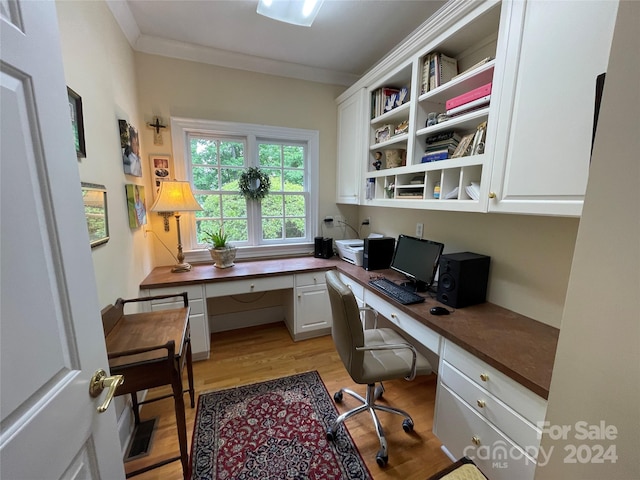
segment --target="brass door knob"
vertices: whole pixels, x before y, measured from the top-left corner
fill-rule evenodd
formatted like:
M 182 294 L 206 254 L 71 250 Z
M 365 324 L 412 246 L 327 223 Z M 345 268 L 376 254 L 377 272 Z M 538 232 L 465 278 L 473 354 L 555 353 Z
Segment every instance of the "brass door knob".
M 90 396 L 93 398 L 99 396 L 102 391 L 107 388 L 107 394 L 104 401 L 97 409 L 98 413 L 102 413 L 106 411 L 114 396 L 117 388 L 124 383 L 124 376 L 122 375 L 107 376 L 106 373 L 103 369 L 100 369 L 95 372 L 90 381 L 89 390 Z

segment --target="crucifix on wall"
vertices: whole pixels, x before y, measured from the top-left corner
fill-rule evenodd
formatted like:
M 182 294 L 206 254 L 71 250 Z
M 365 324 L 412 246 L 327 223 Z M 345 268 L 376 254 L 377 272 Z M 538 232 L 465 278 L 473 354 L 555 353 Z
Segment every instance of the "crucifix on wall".
M 154 145 L 163 145 L 163 139 L 161 129 L 168 128 L 164 125 L 162 125 L 162 121 L 159 117 L 155 117 L 155 118 L 153 123 L 149 123 L 146 125 L 154 130 Z

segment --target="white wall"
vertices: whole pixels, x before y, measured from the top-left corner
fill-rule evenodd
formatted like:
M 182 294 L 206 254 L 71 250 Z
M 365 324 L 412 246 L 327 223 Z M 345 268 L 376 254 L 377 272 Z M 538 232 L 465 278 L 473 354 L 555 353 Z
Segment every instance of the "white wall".
M 145 239 L 143 228 L 131 229 L 128 222 L 125 189 L 125 184 L 134 183 L 147 186 L 149 181 L 149 170 L 145 167 L 143 178 L 124 175 L 119 140 L 118 119 L 126 119 L 140 130 L 144 129 L 142 120 L 138 113 L 138 101 L 136 87 L 135 58 L 132 50 L 104 2 L 92 2 L 58 1 L 56 5 L 58 14 L 65 74 L 67 85 L 82 97 L 87 157 L 78 161 L 81 181 L 105 185 L 107 189 L 110 239 L 107 243 L 92 250 L 100 303 L 102 307 L 114 302 L 119 297 L 137 297 L 139 292 L 138 285 L 152 268 L 149 239 Z
M 640 92 L 638 81 L 640 77 L 640 35 L 640 3 L 624 1 L 620 4 L 607 74 L 584 209 L 578 234 L 550 391 L 547 418 L 550 427 L 569 426 L 566 436 L 554 440 L 551 435 L 543 435 L 541 448 L 547 453 L 553 449 L 549 464 L 536 470 L 536 479 L 616 479 L 627 480 L 640 478 L 640 408 L 638 404 L 640 397 L 640 202 L 638 195 L 640 180 Z M 576 427 L 578 421 L 597 428 L 592 432 L 601 438 L 583 441 Z M 603 464 L 592 460 L 599 451 L 594 445 L 601 445 L 604 451 L 616 454 L 617 460 L 605 456 Z M 616 437 L 602 438 L 601 422 L 617 431 Z M 572 449 L 579 449 L 585 462 L 570 463 Z
M 366 207 L 359 210 L 360 219 L 371 217 L 371 231 L 396 236 L 401 233 L 415 235 L 416 223 L 424 223 L 423 237 L 445 243 L 445 253 L 468 251 L 491 256 L 491 262 L 488 292 L 489 301 L 552 326 L 559 328 L 561 320 L 574 245 L 579 220 L 574 218 L 446 212 L 374 207 Z
M 131 229 L 129 225 L 125 191 L 125 184 L 135 183 L 149 187 L 149 170 L 143 165 L 144 178 L 132 177 L 124 174 L 119 139 L 118 119 L 127 120 L 141 131 L 144 127 L 138 112 L 134 53 L 104 2 L 56 1 L 66 83 L 82 97 L 84 125 L 87 157 L 77 161 L 81 181 L 105 185 L 107 189 L 110 241 L 91 250 L 101 308 L 112 303 L 119 297 L 130 298 L 139 296 L 139 284 L 152 269 L 152 246 L 141 228 Z M 130 411 L 126 406 L 125 397 L 118 397 L 115 402 L 119 425 L 121 444 L 125 446 L 132 427 Z M 136 310 L 134 305 L 128 311 Z
M 343 87 L 243 71 L 136 52 L 135 59 L 139 105 L 145 122 L 151 122 L 154 116 L 160 116 L 168 126 L 171 116 L 319 130 L 319 173 L 320 177 L 319 212 L 321 217 L 337 213 L 335 202 L 335 157 L 337 149 L 337 107 L 334 100 L 344 89 Z M 168 129 L 163 132 L 163 146 L 153 146 L 153 131 L 147 128 L 141 137 L 147 153 L 172 153 L 171 134 Z M 157 215 L 151 214 L 153 229 L 166 245 L 173 249 L 177 242 L 173 220 L 169 234 L 164 232 L 161 220 Z M 155 265 L 173 264 L 170 254 L 155 240 Z M 148 156 L 144 155 L 144 165 L 148 165 Z

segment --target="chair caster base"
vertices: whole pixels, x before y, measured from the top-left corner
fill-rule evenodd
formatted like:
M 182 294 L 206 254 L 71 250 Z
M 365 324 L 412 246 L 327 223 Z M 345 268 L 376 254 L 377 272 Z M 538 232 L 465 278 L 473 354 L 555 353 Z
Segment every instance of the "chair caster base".
M 403 428 L 404 431 L 408 433 L 412 432 L 414 429 L 414 424 L 412 420 L 410 419 L 405 419 L 402 424 Z
M 384 455 L 382 451 L 379 451 L 376 456 L 376 460 L 377 464 L 381 467 L 385 467 L 387 465 L 388 461 L 388 455 Z
M 326 435 L 326 439 L 331 442 L 333 442 L 336 438 L 336 433 L 330 426 L 327 430 Z

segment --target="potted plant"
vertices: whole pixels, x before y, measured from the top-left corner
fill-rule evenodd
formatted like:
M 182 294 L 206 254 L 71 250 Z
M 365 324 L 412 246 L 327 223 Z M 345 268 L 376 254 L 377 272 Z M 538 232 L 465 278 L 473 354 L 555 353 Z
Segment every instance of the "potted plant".
M 211 256 L 214 261 L 214 266 L 218 268 L 228 268 L 233 266 L 236 255 L 237 249 L 236 247 L 228 243 L 228 234 L 225 233 L 221 227 L 217 232 L 204 232 L 205 239 L 209 241 L 209 251 Z

